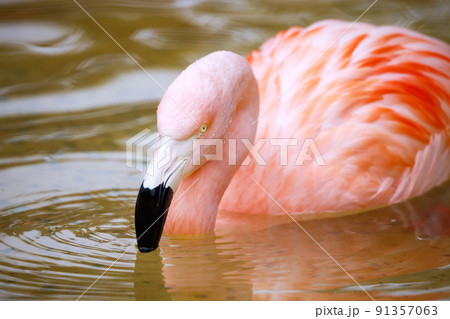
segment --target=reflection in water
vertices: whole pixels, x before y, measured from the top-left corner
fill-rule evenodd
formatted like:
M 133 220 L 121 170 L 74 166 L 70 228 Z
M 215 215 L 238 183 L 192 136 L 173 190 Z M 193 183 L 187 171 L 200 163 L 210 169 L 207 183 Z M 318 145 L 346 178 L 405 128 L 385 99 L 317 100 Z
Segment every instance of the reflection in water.
M 134 288 L 135 300 L 172 300 L 171 294 L 166 287 L 163 275 L 162 276 L 163 266 L 162 259 L 160 255 L 156 253 L 154 254 L 141 254 L 137 253 L 136 258 L 133 277 L 134 281 Z
M 183 247 L 183 240 L 177 244 L 170 244 L 171 240 L 165 240 L 164 249 L 160 253 L 161 257 L 156 254 L 137 254 L 134 277 L 135 281 L 135 297 L 139 300 L 192 300 L 252 300 L 252 289 L 251 282 L 245 278 L 240 278 L 239 273 L 241 274 L 250 269 L 236 259 L 232 252 L 227 253 L 222 244 L 215 242 L 215 237 L 206 235 L 189 241 Z M 159 270 L 159 276 L 149 276 L 149 268 L 153 271 Z
M 368 299 L 367 295 L 304 233 L 287 217 L 249 216 L 244 214 L 220 212 L 216 233 L 197 237 L 163 236 L 160 250 L 151 254 L 138 254 L 134 244 L 134 201 L 142 178 L 141 173 L 125 166 L 125 141 L 145 128 L 155 129 L 157 103 L 163 92 L 72 1 L 44 0 L 0 3 L 0 217 L 0 299 L 76 299 L 84 293 L 82 300 L 155 300 Z M 352 20 L 368 7 L 371 1 L 326 0 L 282 2 L 269 0 L 257 5 L 250 1 L 113 1 L 79 1 L 164 88 L 188 64 L 209 52 L 225 49 L 245 55 L 275 33 L 292 25 L 308 25 L 318 20 L 332 18 Z M 376 299 L 442 299 L 450 297 L 450 181 L 426 195 L 394 206 L 359 214 L 300 223 Z M 363 17 L 363 21 L 378 24 L 397 24 L 449 41 L 450 35 L 443 26 L 448 22 L 447 4 L 438 0 L 398 0 L 386 2 L 380 1 Z M 112 267 L 87 291 L 88 287 L 113 263 Z
M 201 300 L 205 299 L 220 300 L 286 300 L 350 299 L 367 300 L 368 296 L 295 224 L 287 218 L 266 218 L 262 220 L 257 216 L 243 215 L 235 217 L 223 212 L 221 219 L 227 219 L 227 225 L 231 226 L 231 220 L 235 220 L 236 225 L 215 231 L 217 236 L 194 238 L 165 237 L 161 244 L 162 270 L 165 285 L 173 300 Z M 440 298 L 448 297 L 449 291 L 446 286 L 450 277 L 447 265 L 450 261 L 448 223 L 450 216 L 450 188 L 447 184 L 423 196 L 404 203 L 370 212 L 317 221 L 302 221 L 302 225 L 375 299 Z M 148 284 L 146 299 L 154 300 L 150 295 L 155 286 Z M 138 253 L 137 263 L 147 256 Z M 435 205 L 437 210 L 428 208 L 430 204 Z M 425 271 L 424 277 L 419 276 Z

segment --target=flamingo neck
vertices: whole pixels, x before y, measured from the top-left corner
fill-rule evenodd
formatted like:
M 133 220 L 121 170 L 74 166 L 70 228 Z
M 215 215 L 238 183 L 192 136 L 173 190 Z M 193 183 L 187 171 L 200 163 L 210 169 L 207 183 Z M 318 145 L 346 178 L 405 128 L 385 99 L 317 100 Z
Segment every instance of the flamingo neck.
M 235 103 L 229 126 L 223 137 L 223 160 L 211 160 L 206 163 L 190 176 L 184 178 L 176 192 L 169 210 L 164 230 L 165 233 L 178 234 L 192 234 L 205 233 L 214 230 L 219 203 L 233 176 L 248 153 L 247 148 L 242 144 L 241 139 L 248 139 L 253 143 L 255 138 L 257 125 L 251 125 L 257 119 L 259 112 L 259 92 L 257 83 L 253 73 L 249 67 L 249 72 L 244 73 L 237 92 L 233 92 L 235 96 Z M 231 149 L 230 155 L 230 140 L 236 140 L 236 150 Z M 233 158 L 235 152 L 235 164 L 228 159 Z

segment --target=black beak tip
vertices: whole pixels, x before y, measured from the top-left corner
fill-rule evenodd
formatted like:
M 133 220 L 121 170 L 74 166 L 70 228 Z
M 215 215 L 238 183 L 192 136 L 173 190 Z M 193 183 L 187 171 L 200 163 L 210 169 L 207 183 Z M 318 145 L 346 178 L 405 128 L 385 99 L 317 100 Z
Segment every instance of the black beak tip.
M 162 184 L 152 189 L 147 188 L 142 185 L 137 198 L 135 212 L 135 220 L 137 243 L 139 251 L 143 253 L 148 253 L 157 249 L 161 238 L 168 210 L 173 196 L 173 192 L 171 188 Z
M 153 251 L 157 249 L 158 247 L 159 246 L 153 247 L 148 247 L 142 246 L 138 246 L 139 251 L 143 253 L 148 253 Z

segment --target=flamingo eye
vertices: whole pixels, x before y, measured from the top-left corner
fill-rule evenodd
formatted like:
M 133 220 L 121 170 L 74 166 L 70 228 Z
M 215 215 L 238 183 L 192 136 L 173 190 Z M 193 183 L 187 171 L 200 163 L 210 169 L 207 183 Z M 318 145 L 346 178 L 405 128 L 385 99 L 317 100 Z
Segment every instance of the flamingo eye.
M 199 132 L 203 134 L 204 133 L 206 132 L 208 126 L 206 125 L 208 124 L 203 124 L 200 129 Z

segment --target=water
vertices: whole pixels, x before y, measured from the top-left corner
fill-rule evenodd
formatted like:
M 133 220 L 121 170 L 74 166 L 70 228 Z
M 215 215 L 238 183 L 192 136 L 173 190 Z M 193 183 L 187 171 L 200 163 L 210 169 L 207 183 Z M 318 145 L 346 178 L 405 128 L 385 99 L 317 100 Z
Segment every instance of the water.
M 367 294 L 290 219 L 220 214 L 220 220 L 239 220 L 233 229 L 219 227 L 214 234 L 186 238 L 163 236 L 160 250 L 151 254 L 139 254 L 134 244 L 134 201 L 143 175 L 125 165 L 125 141 L 144 128 L 155 128 L 155 109 L 163 92 L 73 1 L 0 1 L 0 299 L 13 299 L 118 300 L 232 300 L 299 299 L 303 300 L 344 299 L 369 300 Z M 79 1 L 119 43 L 165 88 L 182 69 L 199 57 L 216 50 L 227 49 L 244 55 L 280 30 L 295 24 L 306 25 L 325 18 L 355 19 L 370 5 L 370 1 L 288 1 L 281 4 L 276 1 L 253 2 L 247 1 Z M 305 221 L 300 224 L 376 299 L 449 299 L 450 292 L 450 182 L 423 196 L 402 204 L 370 212 L 318 221 Z M 361 20 L 369 23 L 402 25 L 450 42 L 446 27 L 450 13 L 448 1 L 379 1 Z

